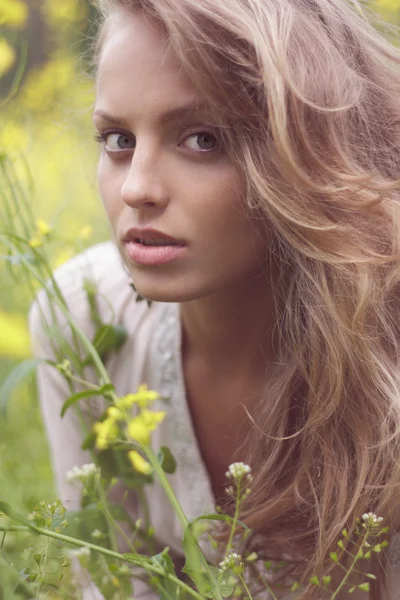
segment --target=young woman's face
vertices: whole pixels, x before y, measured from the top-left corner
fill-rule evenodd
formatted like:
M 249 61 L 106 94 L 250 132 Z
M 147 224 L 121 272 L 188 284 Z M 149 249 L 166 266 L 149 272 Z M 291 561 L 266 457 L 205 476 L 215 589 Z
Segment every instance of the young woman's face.
M 228 289 L 261 275 L 266 253 L 265 243 L 249 218 L 244 199 L 245 186 L 243 178 L 220 145 L 218 131 L 207 123 L 207 108 L 184 72 L 177 57 L 168 47 L 161 27 L 139 15 L 114 17 L 110 24 L 99 63 L 94 121 L 103 143 L 98 173 L 99 187 L 115 239 L 139 293 L 152 300 L 179 302 L 196 299 Z

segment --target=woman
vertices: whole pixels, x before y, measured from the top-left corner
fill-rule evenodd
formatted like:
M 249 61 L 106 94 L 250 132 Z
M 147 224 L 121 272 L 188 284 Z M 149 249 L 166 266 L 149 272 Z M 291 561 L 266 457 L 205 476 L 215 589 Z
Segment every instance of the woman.
M 99 186 L 114 241 L 94 247 L 62 268 L 56 276 L 73 314 L 88 336 L 93 332 L 83 284 L 88 264 L 99 291 L 101 316 L 126 326 L 129 339 L 119 352 L 109 356 L 106 365 L 119 394 L 127 394 L 143 382 L 171 398 L 170 415 L 155 433 L 155 445 L 169 444 L 178 461 L 178 472 L 170 479 L 189 519 L 225 500 L 225 473 L 230 462 L 243 459 L 251 465 L 255 481 L 241 518 L 262 537 L 259 553 L 269 557 L 296 556 L 292 573 L 305 576 L 323 572 L 342 529 L 354 530 L 356 519 L 369 510 L 383 517 L 393 535 L 400 529 L 399 489 L 400 397 L 399 331 L 399 181 L 400 53 L 370 27 L 357 3 L 352 6 L 344 0 L 101 0 L 103 19 L 97 50 L 97 89 L 94 122 L 102 149 L 98 172 Z M 76 417 L 71 413 L 60 422 L 59 411 L 68 394 L 58 374 L 43 366 L 39 374 L 40 395 L 62 501 L 71 509 L 79 504 L 77 490 L 64 481 L 68 469 L 87 461 Z M 156 484 L 148 494 L 152 522 L 160 542 L 180 552 L 180 527 Z M 393 541 L 389 561 L 367 567 L 379 575 L 370 598 L 399 598 L 400 584 L 394 577 Z M 37 354 L 50 356 L 50 346 L 35 309 L 30 320 Z M 132 280 L 138 293 L 153 302 L 137 304 L 129 284 Z M 303 598 L 321 598 L 312 586 L 306 587 Z M 129 510 L 140 511 L 131 497 Z

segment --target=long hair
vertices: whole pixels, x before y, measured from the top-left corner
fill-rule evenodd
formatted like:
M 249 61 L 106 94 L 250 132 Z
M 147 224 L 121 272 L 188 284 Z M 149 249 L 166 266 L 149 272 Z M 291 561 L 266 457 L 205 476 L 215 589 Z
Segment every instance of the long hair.
M 143 11 L 161 22 L 188 75 L 221 124 L 226 148 L 247 181 L 247 203 L 263 222 L 268 240 L 268 267 L 279 274 L 274 280 L 273 292 L 278 318 L 273 336 L 278 358 L 267 370 L 265 393 L 258 407 L 253 433 L 242 449 L 255 474 L 249 503 L 242 518 L 265 538 L 265 546 L 280 556 L 292 554 L 303 558 L 300 567 L 306 587 L 309 576 L 327 571 L 331 552 L 344 526 L 353 533 L 357 518 L 369 510 L 384 518 L 392 534 L 400 529 L 400 369 L 399 358 L 400 322 L 399 247 L 400 209 L 400 52 L 370 24 L 360 3 L 338 0 L 99 0 L 106 21 L 99 39 L 98 53 L 107 34 L 107 21 L 115 11 Z M 374 583 L 372 597 L 380 598 L 380 586 Z

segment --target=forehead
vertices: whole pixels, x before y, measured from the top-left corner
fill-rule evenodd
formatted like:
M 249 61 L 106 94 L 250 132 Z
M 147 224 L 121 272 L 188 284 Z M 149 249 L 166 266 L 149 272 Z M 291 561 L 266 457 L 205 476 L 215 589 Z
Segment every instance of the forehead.
M 169 44 L 165 31 L 159 23 L 139 13 L 137 14 L 120 14 L 113 16 L 108 24 L 99 60 L 96 85 L 97 93 L 97 103 L 103 111 L 111 110 L 111 105 L 125 109 L 155 111 L 164 109 L 167 104 L 187 103 L 194 104 L 202 100 L 184 71 L 181 62 Z

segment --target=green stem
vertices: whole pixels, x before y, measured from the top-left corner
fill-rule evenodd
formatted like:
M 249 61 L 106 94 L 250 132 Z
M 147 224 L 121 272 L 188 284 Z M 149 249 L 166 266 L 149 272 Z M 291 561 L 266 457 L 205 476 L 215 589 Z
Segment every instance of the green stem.
M 353 571 L 355 567 L 357 561 L 359 557 L 357 552 L 354 556 L 353 560 L 350 566 L 338 587 L 334 592 L 331 597 L 330 600 L 336 600 L 334 599 L 338 597 L 338 595 L 343 588 L 347 581 L 350 575 Z M 368 528 L 367 528 L 361 544 L 359 548 L 359 550 L 363 548 L 366 541 L 370 532 Z
M 242 575 L 239 575 L 239 578 L 247 594 L 249 599 L 252 600 L 253 600 L 253 598 L 250 591 L 247 586 L 245 581 Z
M 278 598 L 271 587 L 271 586 L 264 576 L 259 570 L 257 573 L 259 577 L 263 583 L 272 600 L 278 600 Z
M 32 525 L 26 526 L 0 526 L 0 531 L 16 531 L 29 533 L 33 530 L 37 533 L 49 537 L 54 538 L 73 545 L 81 547 L 85 547 L 95 552 L 112 557 L 121 561 L 136 565 L 153 572 L 158 575 L 164 577 L 174 583 L 187 593 L 198 600 L 204 600 L 201 595 L 175 576 L 164 571 L 164 569 L 153 564 L 144 557 L 136 558 L 131 555 L 128 557 L 122 554 L 104 547 L 98 546 L 92 543 L 73 538 L 57 532 Z
M 156 473 L 161 484 L 167 496 L 179 519 L 183 527 L 186 528 L 188 524 L 188 521 L 172 488 L 157 458 L 152 449 L 149 445 L 145 445 L 143 448 L 153 468 Z
M 108 525 L 108 537 L 112 550 L 117 551 L 118 547 L 115 532 L 113 528 L 116 523 L 109 511 L 107 507 L 108 505 L 107 499 L 99 480 L 99 476 L 97 474 L 96 479 L 96 484 L 97 491 L 100 497 L 100 511 L 103 513 Z
M 156 473 L 161 484 L 172 506 L 180 521 L 184 530 L 188 526 L 189 522 L 181 506 L 157 458 L 152 449 L 149 445 L 143 445 L 143 450 L 147 456 L 153 468 Z M 214 591 L 216 600 L 223 600 L 219 589 L 219 581 L 217 581 L 216 589 Z M 211 571 L 206 560 L 207 570 L 209 580 L 215 582 Z
M 235 511 L 229 538 L 227 545 L 225 554 L 225 558 L 227 557 L 231 549 L 234 535 L 236 530 L 237 523 L 239 515 L 240 505 L 240 482 L 241 484 L 240 479 L 237 483 L 237 489 L 236 498 Z
M 50 272 L 51 281 L 54 287 L 54 290 L 49 290 L 47 281 L 42 278 L 28 260 L 22 255 L 20 255 L 21 261 L 27 270 L 31 272 L 37 281 L 41 284 L 57 303 L 60 310 L 68 321 L 72 331 L 80 341 L 92 359 L 94 365 L 98 373 L 102 379 L 102 384 L 112 383 L 109 377 L 106 369 L 98 353 L 83 331 L 81 329 L 75 322 L 70 313 L 51 271 Z M 12 251 L 14 247 L 12 243 L 10 243 L 6 236 L 0 235 L 0 238 L 7 247 Z

